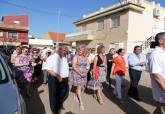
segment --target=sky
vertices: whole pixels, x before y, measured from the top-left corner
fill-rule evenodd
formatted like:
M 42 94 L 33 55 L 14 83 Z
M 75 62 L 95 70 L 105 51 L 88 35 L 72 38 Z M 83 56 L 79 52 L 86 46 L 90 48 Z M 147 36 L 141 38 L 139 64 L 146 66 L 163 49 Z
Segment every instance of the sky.
M 67 34 L 76 32 L 76 29 L 73 23 L 74 22 L 82 17 L 82 15 L 91 13 L 96 11 L 103 7 L 107 7 L 118 2 L 120 0 L 0 0 L 0 18 L 3 16 L 7 15 L 26 14 L 29 16 L 29 35 L 34 35 L 39 37 L 43 35 L 45 33 L 50 31 L 59 32 L 64 32 Z M 163 0 L 155 0 L 157 4 L 158 3 L 165 7 L 165 1 Z M 60 16 L 57 15 L 60 14 Z

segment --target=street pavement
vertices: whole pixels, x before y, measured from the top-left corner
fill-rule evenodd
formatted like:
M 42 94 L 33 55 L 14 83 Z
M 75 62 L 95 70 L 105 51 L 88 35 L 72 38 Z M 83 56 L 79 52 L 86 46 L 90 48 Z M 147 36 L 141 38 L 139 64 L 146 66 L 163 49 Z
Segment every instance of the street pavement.
M 64 105 L 65 109 L 66 110 L 62 110 L 62 114 L 150 114 L 154 111 L 155 107 L 154 106 L 154 102 L 152 98 L 152 93 L 150 83 L 150 78 L 148 73 L 147 72 L 143 72 L 139 87 L 141 102 L 138 102 L 132 99 L 127 96 L 127 92 L 129 87 L 129 79 L 128 74 L 123 81 L 124 87 L 122 91 L 124 102 L 123 104 L 120 104 L 117 99 L 113 96 L 113 89 L 110 89 L 107 84 L 103 84 L 102 94 L 104 102 L 104 103 L 105 104 L 101 105 L 92 97 L 92 91 L 85 91 L 83 95 L 82 96 L 84 103 L 85 110 L 83 111 L 80 110 L 78 105 L 76 101 L 74 101 L 74 93 L 70 92 L 69 96 Z M 28 114 L 52 114 L 49 106 L 48 87 L 40 84 L 36 84 L 33 88 L 33 94 L 34 94 L 32 98 L 25 98 L 25 100 L 27 104 L 27 108 Z

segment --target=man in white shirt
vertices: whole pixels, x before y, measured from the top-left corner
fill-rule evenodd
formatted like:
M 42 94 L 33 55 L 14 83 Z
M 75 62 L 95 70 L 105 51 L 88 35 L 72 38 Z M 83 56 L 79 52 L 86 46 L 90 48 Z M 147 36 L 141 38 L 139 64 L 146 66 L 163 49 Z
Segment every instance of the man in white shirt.
M 155 45 L 157 46 L 151 54 L 148 59 L 148 65 L 151 78 L 151 82 L 153 95 L 154 100 L 157 102 L 157 107 L 155 111 L 154 110 L 154 114 L 165 114 L 165 32 L 160 32 L 162 33 L 158 33 L 155 37 Z
M 139 46 L 135 46 L 134 49 L 134 53 L 130 55 L 129 54 L 128 61 L 129 68 L 130 84 L 130 89 L 129 87 L 128 95 L 138 101 L 140 101 L 138 90 L 138 84 L 140 80 L 141 76 L 142 70 L 144 70 L 146 63 L 146 58 L 145 56 L 141 54 L 141 47 Z
M 61 109 L 63 108 L 63 103 L 66 98 L 68 94 L 69 88 L 68 81 L 69 71 L 69 67 L 66 56 L 67 52 L 68 51 L 66 46 L 63 45 L 59 47 L 58 51 L 49 57 L 46 61 L 45 69 L 47 70 L 49 74 L 48 78 L 49 96 L 50 103 L 50 107 L 53 113 L 54 114 L 59 114 Z

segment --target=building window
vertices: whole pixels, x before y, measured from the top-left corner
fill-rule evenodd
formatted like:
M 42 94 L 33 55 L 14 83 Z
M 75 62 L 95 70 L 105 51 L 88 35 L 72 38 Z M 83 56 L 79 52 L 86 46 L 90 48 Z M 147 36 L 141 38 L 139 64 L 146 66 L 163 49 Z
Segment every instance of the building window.
M 19 25 L 20 23 L 20 21 L 13 21 L 14 24 Z
M 98 23 L 98 29 L 99 31 L 104 29 L 104 20 L 99 20 Z
M 16 32 L 8 32 L 8 38 L 18 38 L 18 33 Z
M 120 16 L 116 16 L 118 17 L 112 17 L 110 20 L 110 28 L 116 28 L 120 26 Z
M 3 31 L 0 31 L 0 37 L 3 37 Z
M 82 31 L 86 31 L 86 25 L 83 25 L 82 27 Z

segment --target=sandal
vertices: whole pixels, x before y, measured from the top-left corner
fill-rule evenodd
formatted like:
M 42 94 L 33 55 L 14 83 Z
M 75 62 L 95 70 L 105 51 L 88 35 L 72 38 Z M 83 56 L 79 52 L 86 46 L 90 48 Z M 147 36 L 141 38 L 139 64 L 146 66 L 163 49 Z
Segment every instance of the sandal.
M 98 100 L 97 96 L 95 95 L 97 94 L 94 94 L 92 95 L 94 99 Z
M 98 99 L 97 99 L 100 105 L 103 105 L 103 101 L 102 98 L 98 97 Z
M 84 106 L 81 102 L 79 105 L 81 110 L 84 110 Z
M 102 105 L 103 105 L 103 101 L 102 100 L 98 100 L 99 104 Z

